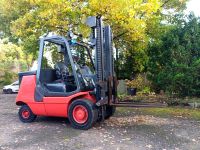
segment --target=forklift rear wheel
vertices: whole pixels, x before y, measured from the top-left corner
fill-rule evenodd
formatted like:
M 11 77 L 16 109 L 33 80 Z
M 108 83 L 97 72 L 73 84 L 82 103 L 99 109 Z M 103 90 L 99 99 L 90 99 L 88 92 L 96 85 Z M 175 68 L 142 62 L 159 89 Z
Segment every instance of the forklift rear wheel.
M 30 108 L 28 107 L 30 106 L 24 105 L 23 104 L 19 110 L 18 115 L 19 113 L 19 118 L 22 122 L 27 123 L 33 122 L 36 118 L 36 115 L 34 115 Z
M 87 100 L 79 100 L 81 99 L 73 101 L 69 107 L 68 116 L 68 118 L 72 126 L 73 127 L 79 129 L 86 130 L 92 127 L 92 125 L 96 122 L 98 115 L 97 109 L 95 108 L 93 103 L 91 101 Z

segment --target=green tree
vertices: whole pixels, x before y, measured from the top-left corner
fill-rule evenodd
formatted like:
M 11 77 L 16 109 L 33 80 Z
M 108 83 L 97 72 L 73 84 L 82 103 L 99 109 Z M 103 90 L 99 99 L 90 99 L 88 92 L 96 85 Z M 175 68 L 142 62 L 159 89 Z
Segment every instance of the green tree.
M 1 53 L 0 62 L 0 86 L 3 85 L 7 84 L 11 82 L 17 78 L 16 72 L 18 72 L 22 71 L 26 69 L 28 64 L 27 63 L 29 59 L 30 55 L 28 55 L 24 54 L 21 47 L 14 44 L 10 42 L 8 42 L 8 39 L 2 39 L 4 40 L 0 40 L 0 55 Z
M 200 65 L 200 38 L 199 40 L 200 32 L 200 22 L 199 18 L 197 18 L 192 14 L 191 14 L 185 18 L 184 15 L 181 20 L 179 15 L 178 17 L 177 24 L 171 25 L 171 29 L 167 33 L 163 35 L 159 42 L 150 43 L 149 54 L 150 57 L 148 66 L 149 78 L 153 81 L 154 87 L 157 91 L 164 90 L 171 93 L 175 93 L 182 96 L 199 96 L 200 92 L 200 77 L 198 73 Z

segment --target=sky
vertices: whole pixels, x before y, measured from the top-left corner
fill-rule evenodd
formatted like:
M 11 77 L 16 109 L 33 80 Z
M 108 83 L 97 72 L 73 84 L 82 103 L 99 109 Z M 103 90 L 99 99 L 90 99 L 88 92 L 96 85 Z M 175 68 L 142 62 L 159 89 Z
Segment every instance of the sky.
M 193 11 L 196 16 L 200 17 L 200 0 L 189 0 L 189 2 L 187 4 L 187 8 L 186 13 L 190 13 L 188 12 Z

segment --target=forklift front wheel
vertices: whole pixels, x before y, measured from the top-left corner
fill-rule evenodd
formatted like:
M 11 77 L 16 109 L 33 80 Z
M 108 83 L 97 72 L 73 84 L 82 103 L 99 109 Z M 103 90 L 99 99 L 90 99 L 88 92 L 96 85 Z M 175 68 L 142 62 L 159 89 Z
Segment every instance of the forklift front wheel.
M 69 107 L 68 116 L 68 118 L 70 122 L 72 127 L 79 129 L 86 130 L 92 127 L 92 125 L 96 122 L 98 115 L 97 109 L 92 105 L 94 105 L 91 101 L 87 100 L 74 100 Z
M 106 106 L 106 108 L 105 119 L 109 119 L 112 115 L 113 116 L 116 110 L 116 107 L 114 106 Z
M 27 123 L 33 122 L 36 118 L 36 114 L 35 116 L 31 110 L 28 105 L 22 105 L 21 108 L 20 108 L 18 113 L 19 117 L 19 118 L 22 122 Z

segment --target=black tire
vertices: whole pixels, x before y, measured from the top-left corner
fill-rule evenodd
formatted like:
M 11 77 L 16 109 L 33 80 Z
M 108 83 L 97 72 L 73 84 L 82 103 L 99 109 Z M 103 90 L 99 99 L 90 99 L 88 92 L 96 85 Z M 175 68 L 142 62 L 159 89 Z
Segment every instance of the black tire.
M 77 129 L 86 130 L 92 127 L 92 125 L 96 122 L 98 115 L 97 109 L 96 108 L 92 102 L 88 100 L 83 99 L 79 99 L 74 101 L 70 104 L 68 114 L 68 118 L 72 127 Z M 74 109 L 77 107 L 81 107 L 79 106 L 84 107 L 85 110 L 87 110 L 87 118 L 85 122 L 81 123 L 77 122 L 74 116 L 73 115 Z
M 3 94 L 7 94 L 7 90 L 3 90 L 2 94 L 3 92 Z
M 20 108 L 18 113 L 20 121 L 25 122 L 23 123 L 28 123 L 33 122 L 36 118 L 37 116 L 34 114 L 33 113 L 29 107 L 30 106 L 24 105 L 22 105 L 21 108 Z M 24 114 L 24 112 L 27 112 L 28 114 L 26 117 Z
M 116 107 L 114 106 L 106 106 L 106 108 L 105 119 L 107 119 L 114 115 L 115 111 L 116 111 Z
M 7 94 L 12 94 L 13 93 L 12 89 L 7 89 Z
M 99 122 L 103 121 L 102 107 L 104 107 L 104 119 L 109 119 L 113 114 L 114 116 L 115 110 L 116 112 L 116 107 L 115 106 L 111 106 L 107 105 L 108 106 L 103 106 L 99 107 L 98 112 L 98 117 L 97 122 Z

